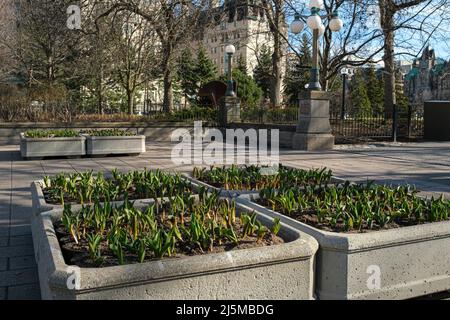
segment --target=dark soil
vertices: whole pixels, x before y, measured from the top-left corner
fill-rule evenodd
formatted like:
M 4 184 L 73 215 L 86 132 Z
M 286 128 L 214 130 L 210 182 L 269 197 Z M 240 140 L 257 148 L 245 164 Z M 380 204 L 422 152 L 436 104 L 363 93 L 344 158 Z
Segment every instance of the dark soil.
M 257 184 L 261 183 L 260 181 L 256 182 L 257 181 L 252 181 L 251 180 L 250 185 L 245 186 L 238 190 L 245 191 L 258 191 L 261 189 Z M 235 189 L 225 188 L 225 187 L 224 183 L 215 183 L 211 182 L 206 179 L 202 180 L 203 179 L 198 179 L 198 180 L 208 184 L 216 188 L 224 190 L 237 190 L 239 189 Z M 305 182 L 295 184 L 291 184 L 291 186 L 313 185 L 317 185 L 320 184 L 316 181 L 314 180 L 310 180 Z M 284 183 L 281 181 L 279 186 L 275 186 L 274 188 L 278 188 L 282 186 L 280 185 Z
M 119 265 L 119 261 L 109 248 L 104 237 L 100 246 L 102 255 L 101 261 L 93 261 L 89 255 L 88 244 L 86 240 L 82 240 L 77 245 L 73 240 L 62 224 L 58 222 L 55 226 L 56 235 L 59 241 L 66 264 L 87 268 L 100 268 Z M 162 259 L 175 259 L 190 256 L 202 255 L 237 250 L 283 244 L 284 240 L 278 236 L 276 236 L 269 231 L 259 242 L 256 236 L 246 236 L 241 239 L 243 229 L 238 218 L 234 229 L 239 239 L 239 244 L 237 245 L 227 240 L 223 240 L 221 244 L 214 243 L 212 250 L 202 251 L 197 245 L 183 242 L 177 242 L 176 247 L 176 253 L 170 257 L 165 257 Z M 123 248 L 125 264 L 134 264 L 139 262 L 136 254 L 127 248 Z M 147 252 L 145 262 L 158 260 L 151 252 Z M 186 222 L 187 226 L 190 224 Z

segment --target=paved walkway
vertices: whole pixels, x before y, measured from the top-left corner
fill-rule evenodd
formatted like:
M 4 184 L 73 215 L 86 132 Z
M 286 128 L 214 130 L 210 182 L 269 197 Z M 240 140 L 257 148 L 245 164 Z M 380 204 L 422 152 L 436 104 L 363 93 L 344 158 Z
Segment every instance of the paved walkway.
M 157 168 L 179 170 L 189 170 L 189 167 L 180 168 L 170 162 L 171 147 L 168 143 L 148 144 L 147 153 L 139 157 L 118 157 L 70 160 L 66 159 L 35 161 L 21 161 L 18 146 L 0 146 L 0 299 L 39 299 L 39 292 L 37 272 L 34 260 L 30 224 L 31 201 L 29 187 L 31 182 L 45 175 L 53 175 L 62 171 L 75 171 L 96 170 L 109 171 L 117 167 L 123 171 L 146 168 Z M 326 166 L 332 169 L 337 176 L 362 181 L 369 179 L 381 182 L 404 183 L 414 184 L 429 195 L 443 193 L 450 199 L 450 143 L 412 143 L 412 144 L 339 147 L 335 151 L 316 153 L 310 153 L 287 150 L 281 152 L 281 162 L 301 168 L 320 167 Z

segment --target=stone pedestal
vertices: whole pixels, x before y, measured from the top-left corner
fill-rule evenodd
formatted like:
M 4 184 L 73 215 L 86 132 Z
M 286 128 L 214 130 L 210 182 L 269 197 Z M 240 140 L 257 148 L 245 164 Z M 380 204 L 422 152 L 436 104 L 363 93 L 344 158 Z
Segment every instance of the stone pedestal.
M 293 137 L 292 144 L 292 148 L 296 150 L 305 150 L 309 151 L 322 150 L 328 150 L 333 149 L 335 140 L 331 128 L 329 118 L 329 97 L 327 93 L 323 91 L 309 91 L 299 95 L 299 117 L 296 132 Z
M 240 99 L 236 97 L 225 96 L 220 99 L 219 104 L 219 125 L 222 127 L 226 127 L 230 123 L 235 123 L 241 121 L 240 114 Z

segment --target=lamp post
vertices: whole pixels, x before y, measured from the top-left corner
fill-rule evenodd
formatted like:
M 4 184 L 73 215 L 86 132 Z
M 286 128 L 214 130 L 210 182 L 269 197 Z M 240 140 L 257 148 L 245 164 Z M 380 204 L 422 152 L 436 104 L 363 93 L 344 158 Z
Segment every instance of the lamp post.
M 235 53 L 236 49 L 234 45 L 230 44 L 229 44 L 225 47 L 225 51 L 228 57 L 228 73 L 227 90 L 225 94 L 225 96 L 230 97 L 235 97 L 236 93 L 234 92 L 234 88 L 232 76 L 232 58 Z
M 291 25 L 291 29 L 292 33 L 297 34 L 301 32 L 304 28 L 304 23 L 302 20 L 306 19 L 306 23 L 313 33 L 313 41 L 312 46 L 313 50 L 312 57 L 312 63 L 310 81 L 308 88 L 310 90 L 321 90 L 321 86 L 319 80 L 319 50 L 318 43 L 319 37 L 323 35 L 325 31 L 325 27 L 322 21 L 324 19 L 329 19 L 329 23 L 328 26 L 331 31 L 336 32 L 340 30 L 343 26 L 343 22 L 339 17 L 337 12 L 335 12 L 329 17 L 328 15 L 322 16 L 318 14 L 323 7 L 323 0 L 310 0 L 310 1 L 308 6 L 312 13 L 308 16 L 298 14 L 295 14 L 294 20 Z
M 343 89 L 342 97 L 341 116 L 341 120 L 344 120 L 345 118 L 345 111 L 346 96 L 346 92 L 347 76 L 352 76 L 353 74 L 352 69 L 348 68 L 343 68 L 342 70 L 341 68 L 341 73 L 343 80 L 343 85 L 342 83 Z

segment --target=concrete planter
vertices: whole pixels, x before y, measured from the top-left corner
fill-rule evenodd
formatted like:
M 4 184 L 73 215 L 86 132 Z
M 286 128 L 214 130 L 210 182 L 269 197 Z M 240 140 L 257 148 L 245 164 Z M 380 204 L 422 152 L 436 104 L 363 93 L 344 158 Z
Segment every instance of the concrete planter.
M 137 155 L 143 153 L 145 153 L 146 149 L 145 142 L 145 136 L 141 135 L 134 136 L 119 136 L 103 137 L 86 136 L 87 149 L 86 150 L 87 155 L 99 155 L 99 156 L 103 155 L 126 154 Z
M 74 300 L 97 299 L 313 299 L 313 283 L 314 257 L 319 245 L 313 238 L 288 226 L 283 224 L 279 235 L 289 242 L 280 245 L 231 251 L 223 253 L 177 258 L 171 258 L 147 262 L 142 264 L 134 264 L 102 268 L 79 268 L 66 265 L 52 223 L 62 216 L 62 210 L 54 210 L 32 218 L 32 231 L 41 289 L 42 299 L 69 299 Z M 258 214 L 258 219 L 267 226 L 272 226 L 273 220 L 263 214 Z M 243 206 L 237 205 L 238 212 L 242 212 Z M 143 202 L 136 202 L 135 206 L 144 206 Z M 70 286 L 71 282 L 79 286 Z
M 220 191 L 220 195 L 224 197 L 234 198 L 239 196 L 242 195 L 249 195 L 253 194 L 258 193 L 258 190 L 233 190 L 221 189 L 208 184 L 193 177 L 192 173 L 184 173 L 183 176 L 191 181 L 193 185 L 197 187 L 197 188 L 202 187 L 206 188 L 210 190 Z M 332 184 L 343 183 L 347 180 L 341 178 L 335 177 L 333 176 L 329 184 Z M 288 168 L 292 168 L 294 167 L 284 166 L 284 167 Z
M 20 149 L 22 158 L 26 159 L 41 158 L 51 156 L 68 156 L 73 157 L 82 156 L 86 154 L 85 142 L 86 138 L 81 136 L 77 137 L 40 138 L 27 138 L 24 133 L 20 133 Z
M 450 221 L 440 222 L 367 233 L 343 234 L 324 231 L 315 228 L 263 207 L 253 202 L 259 198 L 257 195 L 243 195 L 236 200 L 249 210 L 257 210 L 262 213 L 273 218 L 279 217 L 282 222 L 314 237 L 319 243 L 316 267 L 316 294 L 319 299 L 403 299 L 422 296 L 434 293 L 450 290 Z

